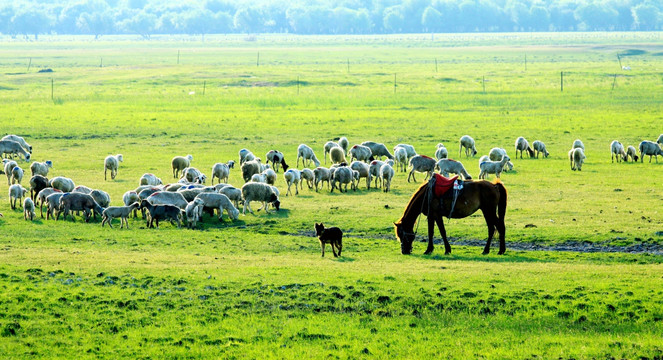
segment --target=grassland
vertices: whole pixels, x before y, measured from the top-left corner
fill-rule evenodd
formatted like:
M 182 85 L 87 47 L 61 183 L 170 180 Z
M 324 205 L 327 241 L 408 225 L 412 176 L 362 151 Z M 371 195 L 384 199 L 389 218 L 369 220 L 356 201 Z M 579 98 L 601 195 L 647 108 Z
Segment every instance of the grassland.
M 663 44 L 657 34 L 473 35 L 410 38 L 266 37 L 250 43 L 237 38 L 210 38 L 206 41 L 95 41 L 5 42 L 0 57 L 0 106 L 3 116 L 0 133 L 21 133 L 33 146 L 35 160 L 54 160 L 52 175 L 71 176 L 77 183 L 108 191 L 117 205 L 124 192 L 135 187 L 141 174 L 150 171 L 170 181 L 170 159 L 175 155 L 194 154 L 194 165 L 207 173 L 214 162 L 236 159 L 239 148 L 247 147 L 259 156 L 276 147 L 292 165 L 298 144 L 308 143 L 321 155 L 324 142 L 345 135 L 353 142 L 412 143 L 419 152 L 432 155 L 438 142 L 445 143 L 453 155 L 460 135 L 472 134 L 482 155 L 496 145 L 512 151 L 516 136 L 545 141 L 552 155 L 549 159 L 515 160 L 515 171 L 502 176 L 508 189 L 507 244 L 587 242 L 612 246 L 661 243 L 660 183 L 663 163 L 611 164 L 608 147 L 613 138 L 635 146 L 643 139 L 655 140 L 661 132 Z M 283 212 L 242 217 L 234 223 L 207 218 L 199 231 L 179 230 L 167 224 L 153 231 L 132 219 L 130 231 L 102 229 L 98 223 L 23 221 L 21 212 L 9 210 L 6 191 L 0 192 L 0 250 L 0 351 L 13 357 L 122 357 L 323 358 L 483 358 L 660 358 L 663 313 L 661 257 L 647 254 L 592 254 L 508 251 L 506 256 L 479 256 L 479 248 L 455 246 L 452 256 L 401 256 L 391 228 L 415 187 L 399 172 L 389 195 L 375 190 L 344 194 L 303 190 L 298 197 L 282 197 Z M 309 235 L 316 220 L 346 230 L 344 257 L 320 259 L 317 241 Z M 446 223 L 449 235 L 458 240 L 485 238 L 484 220 L 478 215 Z M 571 172 L 566 154 L 575 138 L 584 140 L 588 159 L 582 172 Z M 103 157 L 120 152 L 125 158 L 116 181 L 103 181 Z M 479 172 L 476 160 L 462 159 L 473 176 Z M 616 54 L 623 54 L 621 61 L 633 70 L 621 72 Z M 234 170 L 230 183 L 241 185 L 241 175 Z M 41 68 L 52 68 L 54 73 L 36 73 Z M 559 90 L 563 70 L 564 92 Z M 425 248 L 415 243 L 416 254 Z

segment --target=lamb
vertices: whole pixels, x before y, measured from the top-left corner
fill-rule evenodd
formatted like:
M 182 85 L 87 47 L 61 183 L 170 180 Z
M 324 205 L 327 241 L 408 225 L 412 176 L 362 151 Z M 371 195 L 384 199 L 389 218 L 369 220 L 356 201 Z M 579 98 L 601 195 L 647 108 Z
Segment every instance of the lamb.
M 492 161 L 501 161 L 502 158 L 507 155 L 507 153 L 505 149 L 501 148 L 492 148 L 489 153 L 489 160 Z M 507 161 L 504 172 L 508 166 L 508 171 L 512 170 L 514 166 L 512 162 L 508 161 Z M 484 161 L 480 160 L 479 163 L 483 162 Z
M 420 172 L 425 172 L 426 174 L 425 180 L 432 176 L 436 163 L 434 159 L 424 155 L 418 155 L 410 158 L 409 164 L 412 168 L 408 176 L 408 182 L 410 182 L 410 176 L 416 182 L 415 174 L 414 176 L 415 171 Z
M 349 142 L 347 138 L 345 137 L 340 137 L 338 141 L 338 144 L 344 151 L 346 155 L 348 152 Z
M 252 176 L 250 181 L 254 182 L 267 183 L 267 180 L 265 175 L 261 173 L 262 174 L 255 174 Z
M 626 156 L 625 161 L 628 161 L 628 157 L 630 157 L 632 161 L 637 162 L 638 158 L 637 154 L 636 156 L 636 151 L 635 147 L 631 146 L 628 146 L 626 152 Z
M 11 185 L 12 172 L 13 168 L 18 166 L 16 162 L 12 160 L 3 159 L 4 165 L 4 171 L 7 177 L 8 183 L 8 185 Z
M 23 205 L 24 218 L 26 221 L 29 217 L 30 221 L 34 221 L 35 213 L 35 205 L 32 199 L 30 198 L 25 198 Z
M 140 199 L 137 192 L 131 190 L 126 192 L 123 195 L 123 202 L 125 206 L 129 206 L 134 203 L 139 203 Z M 137 216 L 137 208 L 133 210 L 134 218 L 138 217 Z
M 370 141 L 366 141 L 361 144 L 362 145 L 368 147 L 371 151 L 372 152 L 372 156 L 381 159 L 382 155 L 393 161 L 394 157 L 391 153 L 390 154 L 386 146 L 382 143 L 378 143 Z
M 274 169 L 275 172 L 278 172 L 278 165 L 279 163 L 285 172 L 290 167 L 286 164 L 283 153 L 277 150 L 270 150 L 266 155 L 267 160 L 266 162 L 268 165 L 270 161 L 272 162 Z
M 518 155 L 518 151 L 520 151 L 520 155 L 522 160 L 522 152 L 526 150 L 528 153 L 530 158 L 533 158 L 535 155 L 534 151 L 529 145 L 528 141 L 523 137 L 518 137 L 515 143 L 516 157 L 516 159 Z
M 396 147 L 394 151 L 394 156 L 397 163 L 401 172 L 405 172 L 408 164 L 407 152 L 405 148 L 401 147 Z
M 46 200 L 48 196 L 55 193 L 59 193 L 61 194 L 63 193 L 59 190 L 48 187 L 39 192 L 35 200 L 39 202 L 40 210 L 40 215 L 42 219 L 43 217 L 43 204 L 46 203 Z M 59 198 L 56 203 L 56 204 L 59 203 Z
M 436 163 L 436 167 L 439 171 L 440 174 L 446 177 L 449 177 L 449 174 L 452 173 L 459 175 L 462 179 L 467 180 L 471 180 L 472 178 L 466 170 L 461 162 L 450 159 L 441 159 Z
M 60 207 L 60 198 L 66 193 L 60 192 L 62 191 L 57 190 L 58 192 L 53 193 L 47 196 L 45 200 L 47 204 L 47 221 L 51 217 L 59 217 Z
M 304 180 L 305 180 L 309 189 L 313 189 L 313 184 L 315 180 L 315 176 L 313 170 L 306 168 L 304 168 L 301 172 L 301 176 L 302 184 Z M 271 183 L 272 186 L 275 183 Z
M 49 184 L 52 188 L 57 189 L 65 193 L 73 191 L 75 187 L 74 181 L 70 179 L 65 177 L 62 177 L 58 176 L 60 177 L 55 177 L 50 180 Z
M 370 179 L 375 179 L 375 188 L 382 187 L 382 179 L 380 171 L 381 167 L 386 163 L 379 160 L 375 160 L 370 163 L 369 168 Z M 379 181 L 380 185 L 378 187 L 378 183 Z
M 353 161 L 350 165 L 351 169 L 358 172 L 359 176 L 359 178 L 366 178 L 366 185 L 367 189 L 370 189 L 371 179 L 370 166 L 367 164 L 363 162 L 359 161 Z
M 412 145 L 406 144 L 399 144 L 394 147 L 394 152 L 397 147 L 401 147 L 405 149 L 406 151 L 408 160 L 414 156 L 418 155 L 417 154 L 414 147 Z
M 351 184 L 353 181 L 353 175 L 352 171 L 349 167 L 345 166 L 339 166 L 334 172 L 332 176 L 331 185 L 331 193 L 337 186 L 340 192 L 344 192 L 342 186 L 345 185 L 345 192 L 347 193 L 348 184 Z M 338 187 L 337 184 L 338 182 Z
M 245 214 L 247 206 L 251 214 L 253 214 L 250 204 L 251 201 L 259 201 L 263 202 L 263 206 L 266 210 L 264 211 L 268 212 L 266 205 L 269 203 L 273 204 L 277 211 L 280 209 L 280 202 L 278 197 L 270 185 L 259 183 L 245 183 L 241 189 L 244 200 L 243 214 Z
M 627 158 L 627 156 L 623 146 L 619 141 L 615 140 L 613 140 L 610 146 L 611 150 L 611 162 L 615 163 L 614 162 L 615 157 L 617 157 L 617 162 L 621 162 L 623 158 L 625 161 Z
M 187 225 L 188 228 L 193 229 L 196 227 L 197 223 L 201 216 L 203 209 L 204 200 L 197 198 L 190 202 L 189 202 L 185 208 L 184 213 L 186 217 Z
M 297 168 L 299 165 L 299 159 L 302 158 L 303 166 L 308 166 L 307 163 L 307 159 L 309 165 L 312 160 L 316 167 L 320 165 L 320 163 L 316 157 L 314 153 L 312 148 L 304 144 L 300 144 L 297 151 L 298 155 L 297 156 Z
M 324 153 L 325 165 L 327 161 L 327 155 L 330 154 L 330 153 L 332 148 L 337 147 L 341 149 L 338 143 L 332 141 L 328 141 L 324 146 Z M 330 155 L 330 159 L 331 159 L 331 155 Z
M 480 170 L 479 179 L 486 179 L 487 174 L 495 174 L 497 178 L 499 178 L 506 164 L 510 159 L 507 155 L 502 157 L 501 161 L 489 161 L 483 162 L 479 164 Z
M 163 183 L 161 179 L 150 173 L 146 173 L 140 178 L 139 183 L 139 185 L 146 185 L 153 186 L 162 185 Z
M 232 186 L 228 186 L 218 190 L 218 193 L 226 195 L 230 200 L 234 202 L 235 207 L 239 207 L 238 203 L 242 200 L 242 194 L 241 189 L 236 188 Z
M 346 158 L 345 157 L 345 152 L 342 148 L 338 147 L 335 147 L 330 150 L 330 159 L 333 165 L 334 164 L 338 164 L 347 162 Z
M 217 193 L 207 193 L 205 192 L 200 194 L 195 198 L 202 200 L 204 209 L 208 208 L 213 210 L 214 209 L 218 209 L 218 217 L 219 221 L 222 221 L 222 216 L 224 208 L 228 215 L 231 220 L 238 220 L 239 210 L 234 207 L 229 198 L 225 195 Z
M 18 155 L 23 158 L 26 162 L 30 162 L 31 154 L 26 151 L 18 142 L 10 140 L 0 140 L 0 154 L 5 154 Z
M 122 154 L 118 154 L 114 156 L 112 155 L 107 156 L 104 161 L 104 179 L 107 180 L 107 171 L 110 170 L 111 174 L 111 179 L 115 179 L 118 170 L 119 164 L 119 162 L 123 162 L 123 159 Z
M 255 174 L 259 174 L 262 170 L 261 164 L 258 158 L 257 160 L 253 160 L 244 162 L 241 166 L 242 175 L 245 182 L 246 182 L 250 181 L 252 176 Z
M 146 199 L 150 204 L 155 205 L 170 205 L 175 206 L 181 209 L 185 209 L 189 201 L 187 201 L 182 193 L 176 192 L 159 191 L 152 194 L 148 197 Z
M 639 146 L 641 162 L 644 162 L 644 155 L 649 155 L 650 159 L 648 160 L 650 164 L 652 156 L 655 156 L 656 162 L 658 162 L 658 155 L 663 155 L 663 149 L 656 143 L 646 140 L 641 142 Z
M 150 216 L 147 222 L 148 228 L 154 228 L 154 222 L 156 222 L 156 228 L 159 228 L 159 220 L 170 220 L 172 224 L 173 222 L 177 222 L 177 227 L 180 228 L 181 227 L 181 223 L 180 219 L 181 215 L 181 211 L 178 207 L 170 205 L 154 205 L 150 204 L 147 200 L 143 200 L 140 204 L 140 209 L 145 209 L 149 212 Z
M 322 181 L 322 183 L 327 182 L 329 188 L 331 176 L 331 173 L 329 169 L 322 167 L 317 167 L 317 168 L 313 170 L 315 180 L 315 184 L 316 192 L 318 191 L 318 186 Z
M 103 210 L 102 215 L 102 221 L 101 225 L 102 227 L 107 223 L 112 228 L 112 223 L 113 218 L 119 217 L 121 220 L 121 228 L 123 228 L 125 224 L 127 229 L 129 228 L 128 221 L 128 217 L 132 211 L 135 213 L 140 206 L 138 202 L 134 202 L 127 206 L 115 206 L 109 207 Z
M 583 142 L 579 139 L 577 139 L 573 142 L 572 149 L 579 148 L 581 148 L 583 151 L 584 153 L 585 148 Z
M 33 162 L 30 167 L 31 172 L 32 176 L 39 175 L 46 177 L 48 176 L 49 168 L 52 168 L 53 165 L 51 160 L 47 160 L 41 163 L 39 162 Z
M 15 166 L 12 170 L 11 175 L 11 180 L 12 184 L 16 183 L 20 184 L 24 175 L 24 171 L 19 166 Z
M 469 135 L 465 135 L 460 138 L 459 155 L 460 157 L 462 149 L 464 148 L 465 150 L 466 157 L 473 156 L 475 156 L 478 152 L 475 146 L 475 140 L 471 137 Z
M 286 196 L 289 194 L 293 195 L 292 194 L 291 189 L 291 185 L 295 185 L 296 192 L 295 195 L 298 195 L 298 185 L 300 184 L 301 178 L 301 173 L 299 170 L 295 169 L 290 169 L 284 173 L 284 178 L 288 187 L 288 188 L 286 192 Z
M 44 189 L 49 187 L 49 183 L 47 178 L 41 175 L 35 175 L 29 180 L 30 186 L 30 198 L 35 202 L 39 192 L 40 192 Z
M 438 160 L 448 158 L 448 151 L 445 146 L 441 143 L 438 143 L 437 146 L 435 154 L 435 159 Z
M 247 161 L 255 160 L 256 157 L 255 156 L 252 152 L 247 149 L 243 148 L 244 149 L 240 149 L 239 154 L 240 166 L 244 164 Z
M 580 171 L 586 157 L 584 153 L 583 149 L 578 147 L 578 148 L 571 149 L 569 152 L 569 157 L 571 164 L 571 168 L 574 172 L 576 170 Z
M 26 150 L 31 154 L 33 149 L 32 146 L 27 143 L 24 138 L 16 135 L 7 135 L 0 139 L 1 140 L 3 140 L 14 141 L 18 143 Z
M 20 204 L 25 196 L 27 192 L 27 189 L 23 188 L 20 184 L 14 184 L 16 185 L 11 185 L 9 188 L 9 196 L 10 206 L 12 210 L 16 209 L 17 201 L 19 205 Z
M 536 156 L 537 160 L 539 156 L 539 153 L 542 153 L 544 157 L 548 157 L 549 153 L 546 149 L 545 145 L 542 141 L 538 140 L 537 140 L 533 142 L 532 146 L 536 154 Z
M 185 157 L 180 156 L 176 156 L 172 159 L 171 164 L 171 165 L 173 172 L 173 178 L 179 178 L 179 172 L 190 166 L 191 161 L 193 160 L 193 156 L 189 154 Z
M 71 192 L 63 195 L 62 196 L 59 201 L 60 213 L 64 213 L 64 220 L 70 213 L 70 211 L 83 211 L 85 215 L 85 221 L 88 223 L 91 211 L 93 216 L 96 220 L 96 214 L 102 214 L 104 209 L 92 198 L 92 196 L 80 193 Z M 56 218 L 56 222 L 59 218 L 59 213 Z M 73 213 L 71 217 L 74 221 Z
M 350 150 L 349 152 L 351 156 L 350 162 L 357 158 L 358 161 L 362 161 L 369 162 L 374 160 L 371 149 L 366 146 L 360 145 L 354 145 Z
M 380 172 L 383 183 L 383 191 L 385 192 L 389 192 L 390 190 L 390 185 L 395 173 L 393 167 L 386 163 L 380 168 Z

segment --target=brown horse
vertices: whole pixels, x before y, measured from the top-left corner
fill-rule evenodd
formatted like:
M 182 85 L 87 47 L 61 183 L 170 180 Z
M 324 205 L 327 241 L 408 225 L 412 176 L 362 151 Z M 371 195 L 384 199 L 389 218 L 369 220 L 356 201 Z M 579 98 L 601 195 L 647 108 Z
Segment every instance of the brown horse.
M 454 218 L 464 218 L 471 215 L 481 209 L 488 227 L 488 238 L 483 253 L 484 255 L 489 253 L 491 244 L 495 230 L 499 231 L 500 248 L 498 254 L 503 255 L 506 249 L 505 244 L 505 224 L 504 220 L 507 203 L 507 191 L 502 183 L 497 179 L 493 182 L 483 180 L 475 181 L 464 181 L 463 187 L 456 200 L 451 216 L 449 216 L 453 201 L 452 197 L 435 198 L 428 182 L 418 188 L 409 201 L 401 218 L 394 224 L 397 237 L 401 243 L 401 252 L 406 255 L 412 252 L 412 244 L 415 238 L 414 225 L 420 214 L 426 215 L 428 219 L 428 247 L 424 254 L 432 254 L 433 248 L 434 222 L 437 224 L 445 246 L 445 254 L 451 254 L 451 248 L 447 238 L 442 216 Z

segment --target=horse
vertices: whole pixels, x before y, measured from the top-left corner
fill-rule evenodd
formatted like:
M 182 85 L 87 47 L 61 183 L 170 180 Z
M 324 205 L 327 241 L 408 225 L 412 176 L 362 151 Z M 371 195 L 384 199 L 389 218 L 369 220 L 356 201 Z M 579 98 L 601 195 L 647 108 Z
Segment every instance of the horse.
M 505 224 L 504 220 L 507 204 L 507 192 L 505 186 L 497 179 L 492 182 L 481 180 L 475 181 L 471 180 L 462 182 L 463 187 L 454 203 L 453 197 L 445 196 L 441 198 L 435 198 L 431 187 L 435 184 L 432 180 L 421 185 L 412 196 L 407 205 L 401 218 L 394 223 L 396 235 L 401 244 L 401 251 L 403 255 L 409 255 L 412 250 L 412 244 L 415 238 L 414 224 L 421 213 L 428 217 L 428 245 L 424 255 L 432 254 L 434 248 L 433 244 L 434 226 L 436 222 L 444 242 L 446 255 L 451 254 L 451 248 L 447 238 L 443 220 L 443 216 L 450 218 L 464 218 L 473 214 L 480 209 L 484 216 L 488 229 L 488 239 L 483 251 L 484 255 L 489 254 L 492 240 L 496 229 L 499 233 L 499 255 L 504 254 L 506 249 L 505 242 Z

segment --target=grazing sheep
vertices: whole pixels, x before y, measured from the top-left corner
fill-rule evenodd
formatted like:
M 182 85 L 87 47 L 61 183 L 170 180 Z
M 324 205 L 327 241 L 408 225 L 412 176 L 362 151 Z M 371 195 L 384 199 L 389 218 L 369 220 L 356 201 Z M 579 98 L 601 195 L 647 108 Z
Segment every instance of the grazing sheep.
M 121 228 L 123 228 L 125 224 L 127 229 L 129 228 L 128 221 L 128 217 L 132 211 L 135 213 L 140 206 L 138 202 L 134 202 L 127 206 L 116 206 L 108 207 L 102 211 L 102 221 L 101 226 L 103 227 L 107 222 L 110 228 L 112 228 L 112 222 L 113 218 L 121 218 Z
M 381 159 L 383 155 L 384 156 L 389 159 L 393 161 L 394 157 L 391 153 L 390 154 L 386 146 L 382 143 L 378 143 L 370 141 L 366 141 L 361 143 L 362 146 L 366 146 L 367 147 L 371 150 L 372 154 L 373 157 L 376 158 Z
M 27 162 L 30 162 L 31 154 L 22 147 L 18 142 L 10 140 L 0 140 L 0 154 L 4 154 L 17 155 L 22 158 Z
M 336 169 L 332 175 L 331 186 L 331 193 L 335 189 L 333 188 L 338 187 L 339 191 L 343 192 L 342 186 L 345 185 L 345 192 L 347 193 L 348 184 L 351 184 L 353 181 L 353 172 L 349 167 L 345 166 L 341 166 Z
M 408 164 L 408 160 L 407 153 L 406 149 L 402 147 L 396 147 L 394 151 L 394 156 L 397 163 L 401 172 L 405 172 L 407 168 Z
M 649 163 L 651 163 L 651 157 L 655 155 L 656 163 L 659 161 L 657 159 L 658 155 L 663 155 L 663 149 L 656 143 L 649 141 L 645 140 L 640 143 L 639 147 L 641 162 L 645 161 L 644 160 L 644 156 L 647 155 L 649 156 Z
M 9 198 L 11 209 L 16 209 L 17 201 L 19 205 L 23 200 L 27 192 L 27 189 L 23 188 L 20 184 L 14 184 L 16 185 L 11 185 L 9 188 Z
M 160 191 L 152 194 L 148 197 L 146 199 L 150 204 L 155 205 L 170 205 L 175 206 L 181 209 L 185 209 L 188 203 L 184 196 L 181 192 L 174 192 Z
M 313 170 L 314 175 L 316 192 L 318 191 L 318 186 L 322 181 L 322 183 L 327 182 L 328 186 L 328 190 L 329 189 L 331 177 L 331 173 L 329 169 L 322 167 L 317 167 L 317 168 Z
M 49 168 L 52 168 L 53 165 L 51 160 L 47 160 L 41 163 L 39 162 L 33 162 L 30 167 L 31 172 L 32 176 L 39 175 L 46 177 L 48 176 Z
M 315 180 L 315 176 L 313 170 L 306 168 L 304 168 L 301 172 L 301 176 L 302 184 L 304 180 L 305 180 L 309 189 L 313 189 L 313 184 Z M 275 185 L 272 182 L 271 185 Z
M 265 175 L 261 173 L 262 174 L 255 174 L 252 176 L 250 181 L 254 182 L 267 183 L 267 180 Z
M 11 180 L 12 184 L 16 183 L 20 184 L 24 175 L 24 171 L 18 166 L 16 166 L 12 169 L 11 174 Z
M 60 198 L 66 193 L 60 192 L 58 189 L 58 192 L 53 193 L 47 196 L 45 200 L 47 204 L 47 221 L 51 217 L 55 217 L 55 218 L 59 217 L 60 207 Z
M 34 201 L 38 201 L 40 205 L 40 215 L 42 219 L 43 217 L 43 204 L 46 203 L 46 198 L 50 195 L 56 193 L 63 193 L 59 190 L 55 189 L 48 187 L 40 191 Z
M 338 141 L 338 144 L 344 151 L 346 155 L 348 152 L 349 142 L 347 138 L 345 137 L 340 137 Z
M 445 146 L 441 143 L 438 143 L 437 146 L 435 154 L 435 159 L 438 160 L 448 158 L 448 151 Z
M 329 155 L 330 153 L 330 159 L 333 165 L 334 164 L 338 164 L 347 162 L 347 161 L 345 157 L 345 151 L 341 148 L 337 146 L 331 149 Z
M 218 193 L 226 195 L 234 204 L 238 209 L 239 205 L 239 203 L 242 199 L 242 194 L 241 189 L 236 188 L 232 186 L 228 186 L 222 188 L 218 190 Z
M 492 161 L 501 161 L 502 158 L 507 155 L 507 153 L 505 149 L 501 148 L 492 148 L 489 153 L 489 160 Z M 509 171 L 513 169 L 514 166 L 512 162 L 508 161 L 507 162 L 504 171 L 508 170 L 506 169 L 507 167 Z M 480 160 L 479 163 L 483 162 L 484 161 Z
M 4 173 L 6 174 L 8 182 L 8 185 L 11 185 L 12 171 L 14 168 L 18 166 L 16 162 L 16 161 L 4 159 L 3 161 L 4 163 Z
M 14 141 L 18 143 L 27 151 L 31 154 L 33 149 L 32 146 L 27 143 L 24 138 L 16 135 L 11 134 L 5 136 L 1 139 L 0 140 L 5 140 Z
M 381 167 L 385 164 L 385 162 L 378 160 L 374 160 L 370 163 L 369 168 L 370 179 L 375 179 L 375 183 L 374 187 L 379 188 L 377 187 L 382 188 L 382 180 L 380 172 Z
M 371 149 L 366 146 L 360 145 L 355 145 L 349 150 L 351 158 L 350 161 L 357 159 L 358 161 L 362 161 L 369 162 L 374 160 Z
M 128 206 L 134 203 L 139 203 L 140 199 L 137 192 L 131 190 L 126 192 L 123 195 L 123 202 L 125 206 Z M 133 214 L 135 219 L 137 216 L 137 208 L 133 210 Z
M 179 183 L 169 184 L 165 186 L 164 186 L 163 190 L 173 192 L 175 192 L 184 187 L 189 186 L 189 184 L 186 184 L 178 182 Z
M 240 166 L 244 164 L 247 161 L 255 160 L 256 158 L 254 154 L 250 151 L 248 149 L 242 148 L 244 149 L 240 149 L 239 154 Z
M 479 164 L 480 170 L 479 179 L 486 179 L 488 174 L 495 174 L 497 178 L 499 178 L 506 164 L 510 159 L 506 154 L 500 161 L 486 161 Z
M 380 172 L 383 184 L 383 191 L 385 192 L 389 192 L 390 190 L 390 185 L 395 173 L 393 167 L 386 163 L 381 167 Z
M 581 171 L 582 166 L 586 157 L 584 153 L 583 149 L 578 147 L 578 148 L 571 149 L 569 152 L 569 157 L 571 164 L 571 169 L 575 171 L 576 170 Z
M 434 159 L 424 155 L 416 155 L 410 159 L 409 164 L 412 168 L 408 176 L 408 183 L 411 177 L 416 183 L 415 172 L 422 172 L 426 173 L 425 180 L 432 176 L 436 163 Z
M 150 173 L 146 173 L 140 178 L 139 183 L 139 185 L 147 185 L 151 186 L 162 185 L 163 183 L 161 179 Z
M 49 181 L 49 185 L 53 188 L 57 189 L 65 193 L 73 191 L 75 187 L 74 181 L 70 179 L 65 177 L 54 177 Z
M 286 171 L 290 167 L 286 164 L 283 153 L 277 150 L 270 150 L 266 155 L 267 160 L 266 163 L 267 165 L 271 161 L 273 165 L 274 171 L 278 173 L 278 165 L 280 164 L 284 171 Z
M 265 182 L 270 185 L 274 185 L 276 180 L 277 176 L 275 171 L 271 169 L 266 169 L 260 174 L 263 175 L 265 178 Z
M 320 165 L 320 163 L 316 157 L 312 148 L 304 144 L 300 144 L 297 151 L 298 155 L 297 156 L 297 168 L 299 165 L 299 159 L 302 158 L 302 162 L 304 167 L 310 166 L 310 163 L 312 160 L 316 167 Z M 306 164 L 308 159 L 308 165 Z
M 193 160 L 193 156 L 189 154 L 185 157 L 180 156 L 176 156 L 172 159 L 171 164 L 173 172 L 173 178 L 179 178 L 179 172 L 190 166 L 191 161 Z
M 625 161 L 628 161 L 629 156 L 633 162 L 637 162 L 638 158 L 637 154 L 636 156 L 636 151 L 635 147 L 631 146 L 628 146 L 626 152 L 626 156 Z
M 165 186 L 163 185 L 140 185 L 142 186 L 138 186 L 134 191 L 138 194 L 140 195 L 143 190 L 150 189 L 155 189 L 153 190 L 161 191 L 165 189 Z
M 253 160 L 244 162 L 241 166 L 242 175 L 245 182 L 247 182 L 251 180 L 251 178 L 254 174 L 258 174 L 262 172 L 262 167 L 260 162 L 258 158 L 257 160 Z
M 330 154 L 331 149 L 335 147 L 337 147 L 341 149 L 338 143 L 332 141 L 328 141 L 324 146 L 324 153 L 325 165 L 327 161 L 327 155 Z
M 370 190 L 371 179 L 370 166 L 367 164 L 363 162 L 359 161 L 353 161 L 350 165 L 351 169 L 358 172 L 359 176 L 359 178 L 366 178 L 366 188 Z
M 270 185 L 259 183 L 254 183 L 250 182 L 243 185 L 241 189 L 244 201 L 243 214 L 245 214 L 247 206 L 251 214 L 253 214 L 250 204 L 251 201 L 262 201 L 266 212 L 270 212 L 267 209 L 267 203 L 273 204 L 277 211 L 280 209 L 280 203 L 278 195 L 277 196 L 273 189 Z
M 60 212 L 64 214 L 64 221 L 70 213 L 70 211 L 83 211 L 85 216 L 85 221 L 88 222 L 90 217 L 90 212 L 96 220 L 96 214 L 102 214 L 104 209 L 97 203 L 91 195 L 72 192 L 62 195 L 59 202 Z M 59 218 L 59 213 L 56 218 L 56 222 Z M 71 217 L 74 221 L 73 213 Z
M 663 146 L 663 134 L 661 134 L 658 138 L 656 142 L 658 144 L 661 146 Z
M 610 146 L 611 152 L 611 162 L 615 163 L 614 162 L 615 157 L 617 157 L 617 162 L 620 162 L 627 159 L 627 156 L 623 146 L 619 141 L 615 140 L 613 140 Z
M 197 226 L 197 222 L 200 218 L 203 210 L 204 200 L 197 198 L 190 202 L 189 202 L 185 208 L 184 213 L 186 218 L 187 224 L 188 229 L 193 229 Z
M 455 160 L 449 159 L 441 159 L 436 163 L 436 167 L 439 171 L 439 173 L 445 177 L 449 177 L 450 172 L 451 173 L 459 175 L 462 179 L 467 180 L 471 180 L 472 178 L 466 170 L 461 162 Z
M 118 171 L 119 166 L 119 162 L 123 162 L 123 158 L 122 154 L 118 154 L 114 156 L 112 155 L 107 156 L 104 161 L 104 179 L 107 180 L 107 171 L 109 171 L 110 169 L 111 175 L 111 179 L 115 179 L 116 176 Z
M 532 146 L 536 154 L 536 158 L 540 157 L 539 156 L 539 153 L 542 153 L 544 157 L 548 157 L 549 153 L 546 148 L 545 144 L 541 141 L 537 140 L 533 142 Z
M 519 150 L 521 159 L 523 158 L 522 156 L 522 152 L 526 150 L 528 153 L 530 158 L 533 158 L 535 155 L 534 151 L 529 145 L 528 141 L 523 137 L 518 137 L 515 143 L 516 157 L 517 159 L 518 153 Z
M 286 195 L 287 197 L 289 193 L 290 194 L 292 195 L 291 189 L 291 185 L 295 185 L 296 192 L 295 195 L 298 195 L 298 185 L 300 184 L 301 178 L 301 173 L 299 170 L 295 169 L 290 169 L 284 173 L 284 178 L 288 187 L 287 192 L 286 190 Z
M 40 192 L 44 189 L 49 187 L 49 183 L 47 178 L 41 175 L 33 175 L 29 181 L 30 185 L 30 198 L 35 202 L 39 192 Z
M 199 194 L 204 192 L 202 188 L 185 188 L 187 189 L 182 188 L 176 192 L 180 194 L 186 198 L 184 199 L 188 202 L 192 201 Z
M 358 184 L 360 179 L 359 172 L 355 170 L 352 170 L 353 178 L 353 180 L 351 184 L 351 188 L 354 192 L 355 191 L 358 189 Z
M 412 145 L 406 144 L 399 144 L 394 147 L 394 151 L 395 151 L 397 147 L 401 147 L 405 149 L 407 153 L 408 162 L 414 155 L 415 157 L 417 154 L 414 147 Z
M 222 221 L 222 216 L 224 208 L 227 213 L 229 218 L 234 221 L 238 219 L 239 211 L 231 202 L 229 198 L 225 195 L 217 193 L 209 193 L 205 192 L 200 194 L 195 198 L 203 201 L 203 208 L 211 210 L 213 215 L 213 210 L 216 209 L 218 210 L 218 217 L 219 221 Z
M 95 189 L 96 190 L 92 190 L 90 194 L 97 203 L 103 208 L 105 208 L 109 206 L 111 201 L 110 195 L 106 192 L 101 190 Z
M 572 149 L 579 148 L 581 148 L 584 152 L 585 148 L 583 142 L 579 139 L 577 139 L 573 142 Z
M 26 221 L 29 217 L 30 221 L 34 221 L 35 213 L 35 205 L 32 199 L 30 198 L 25 198 L 23 205 L 24 218 Z
M 459 155 L 460 157 L 462 149 L 464 148 L 465 150 L 466 157 L 472 156 L 472 157 L 476 155 L 478 152 L 475 146 L 475 140 L 471 137 L 469 135 L 465 135 L 460 138 Z
M 92 189 L 88 187 L 83 185 L 78 185 L 80 186 L 76 186 L 72 192 L 76 193 L 80 193 L 89 195 L 92 191 Z
M 181 215 L 181 211 L 178 207 L 170 205 L 154 205 L 150 204 L 148 200 L 143 200 L 140 204 L 140 209 L 146 209 L 149 213 L 149 219 L 147 223 L 148 228 L 154 228 L 154 222 L 156 222 L 156 228 L 159 228 L 159 220 L 170 220 L 171 223 L 176 222 L 179 229 L 181 227 L 181 223 L 180 219 Z
M 183 168 L 182 173 L 181 179 L 188 181 L 186 182 L 204 184 L 205 180 L 206 180 L 206 176 L 197 169 L 193 167 L 188 167 L 184 169 Z

